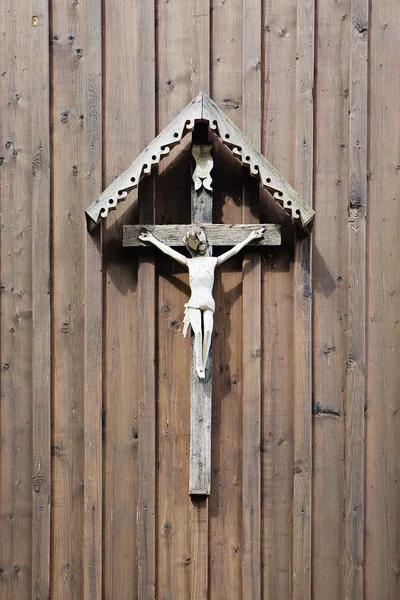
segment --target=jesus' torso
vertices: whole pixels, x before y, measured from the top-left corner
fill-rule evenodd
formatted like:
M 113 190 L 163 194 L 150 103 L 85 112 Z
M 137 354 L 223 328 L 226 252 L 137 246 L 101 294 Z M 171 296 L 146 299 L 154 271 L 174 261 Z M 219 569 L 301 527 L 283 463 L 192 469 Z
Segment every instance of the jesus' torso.
M 189 277 L 191 292 L 191 296 L 186 307 L 197 308 L 203 310 L 211 310 L 213 313 L 215 309 L 215 303 L 212 294 L 215 268 L 217 264 L 217 257 L 195 257 L 187 260 L 187 265 L 189 272 Z

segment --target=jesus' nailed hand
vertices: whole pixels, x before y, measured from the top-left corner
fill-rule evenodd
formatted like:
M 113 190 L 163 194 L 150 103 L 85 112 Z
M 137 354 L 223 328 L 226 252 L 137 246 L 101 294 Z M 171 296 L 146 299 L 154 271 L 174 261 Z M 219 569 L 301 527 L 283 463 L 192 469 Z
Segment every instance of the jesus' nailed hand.
M 205 378 L 205 368 L 211 344 L 213 325 L 213 316 L 215 309 L 215 302 L 212 295 L 215 268 L 236 254 L 245 246 L 252 241 L 263 237 L 264 228 L 253 231 L 242 241 L 223 254 L 217 257 L 211 257 L 208 243 L 204 231 L 196 225 L 190 228 L 183 240 L 192 258 L 188 258 L 157 239 L 147 230 L 143 229 L 139 236 L 140 240 L 154 245 L 167 255 L 188 268 L 191 293 L 190 299 L 185 305 L 185 310 L 183 334 L 185 338 L 190 325 L 192 327 L 195 337 L 195 349 L 196 371 L 199 378 Z

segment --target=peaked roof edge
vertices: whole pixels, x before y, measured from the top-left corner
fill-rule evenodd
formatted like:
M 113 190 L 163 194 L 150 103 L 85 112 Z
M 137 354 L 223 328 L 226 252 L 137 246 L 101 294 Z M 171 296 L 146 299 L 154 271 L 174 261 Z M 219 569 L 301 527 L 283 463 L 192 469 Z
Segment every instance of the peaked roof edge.
M 128 193 L 133 189 L 137 187 L 143 178 L 151 173 L 153 166 L 158 164 L 194 127 L 197 121 L 207 121 L 211 130 L 215 132 L 221 140 L 243 164 L 249 168 L 252 175 L 258 178 L 262 184 L 305 231 L 310 232 L 315 213 L 311 208 L 223 112 L 204 92 L 200 92 L 142 152 L 126 171 L 116 178 L 86 210 L 89 228 L 93 229 L 102 218 L 106 218 L 110 210 L 115 209 L 119 202 L 125 199 Z

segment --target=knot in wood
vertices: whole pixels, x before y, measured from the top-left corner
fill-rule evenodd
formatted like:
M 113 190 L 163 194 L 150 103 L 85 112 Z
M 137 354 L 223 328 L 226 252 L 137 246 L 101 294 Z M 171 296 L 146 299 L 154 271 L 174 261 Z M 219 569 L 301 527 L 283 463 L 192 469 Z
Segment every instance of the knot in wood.
M 172 531 L 172 527 L 171 523 L 167 522 L 164 525 L 163 530 L 164 528 L 164 536 L 168 538 L 169 537 L 170 537 Z

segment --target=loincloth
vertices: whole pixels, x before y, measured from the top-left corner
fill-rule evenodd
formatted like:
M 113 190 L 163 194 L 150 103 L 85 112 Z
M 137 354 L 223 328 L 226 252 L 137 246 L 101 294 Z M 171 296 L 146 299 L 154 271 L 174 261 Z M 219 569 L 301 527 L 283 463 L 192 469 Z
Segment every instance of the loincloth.
M 212 298 L 209 301 L 201 303 L 190 303 L 190 301 L 184 305 L 185 307 L 183 323 L 183 333 L 184 337 L 186 337 L 190 324 L 191 326 L 190 313 L 190 309 L 209 310 L 213 313 L 215 312 L 215 302 Z

